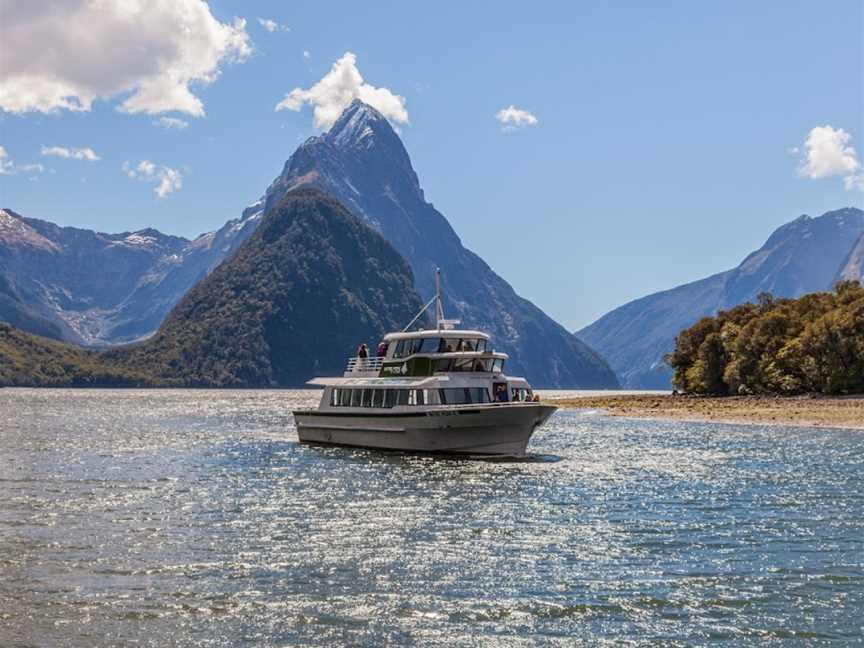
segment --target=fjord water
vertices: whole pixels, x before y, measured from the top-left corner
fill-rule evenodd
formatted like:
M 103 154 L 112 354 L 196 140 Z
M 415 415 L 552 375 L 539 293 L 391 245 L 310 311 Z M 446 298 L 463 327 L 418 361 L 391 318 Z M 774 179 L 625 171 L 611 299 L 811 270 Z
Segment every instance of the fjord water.
M 289 408 L 315 404 L 316 391 L 88 391 L 0 389 L 0 646 L 184 645 L 556 645 L 624 643 L 628 645 L 841 645 L 861 641 L 864 612 L 864 434 L 854 431 L 624 420 L 587 412 L 559 412 L 534 436 L 527 461 L 468 461 L 298 445 Z

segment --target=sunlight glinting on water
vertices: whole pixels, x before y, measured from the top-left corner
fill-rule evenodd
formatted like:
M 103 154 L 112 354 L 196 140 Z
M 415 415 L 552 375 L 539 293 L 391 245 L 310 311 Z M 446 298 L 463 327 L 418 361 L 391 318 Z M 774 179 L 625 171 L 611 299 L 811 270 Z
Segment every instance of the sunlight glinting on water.
M 572 645 L 575 638 L 595 643 L 720 643 L 758 645 L 794 638 L 813 644 L 860 639 L 864 582 L 864 436 L 855 432 L 616 419 L 582 412 L 559 412 L 534 436 L 527 461 L 467 461 L 298 445 L 289 409 L 314 404 L 318 393 L 307 391 L 183 392 L 2 390 L 0 410 L 15 413 L 0 420 L 0 629 L 6 643 L 90 646 L 95 639 L 158 646 L 179 642 L 205 646 L 400 642 L 444 646 L 493 641 L 501 645 Z

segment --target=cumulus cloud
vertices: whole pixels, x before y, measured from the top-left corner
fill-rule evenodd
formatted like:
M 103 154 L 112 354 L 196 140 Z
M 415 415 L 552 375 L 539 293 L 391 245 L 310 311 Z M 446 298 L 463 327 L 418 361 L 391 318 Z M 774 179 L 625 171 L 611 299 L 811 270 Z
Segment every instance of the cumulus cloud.
M 19 165 L 10 157 L 4 146 L 0 145 L 0 175 L 14 175 L 20 172 L 28 173 L 42 173 L 45 169 L 40 163 Z
M 279 31 L 290 31 L 290 28 L 277 22 L 273 20 L 259 17 L 257 20 L 261 27 L 267 31 L 273 33 Z
M 190 89 L 190 84 L 209 84 L 218 77 L 223 63 L 244 61 L 251 53 L 251 44 L 242 19 L 236 19 L 230 24 L 216 20 L 205 0 L 126 0 L 122 1 L 70 0 L 59 3 L 49 0 L 30 0 L 17 3 L 4 3 L 0 32 L 4 55 L 0 59 L 0 109 L 13 113 L 69 111 L 89 111 L 93 101 L 130 93 L 118 108 L 123 112 L 155 114 L 176 110 L 198 117 L 205 114 L 203 103 Z
M 165 166 L 156 164 L 148 160 L 142 160 L 134 167 L 128 162 L 123 163 L 122 168 L 130 179 L 137 179 L 143 182 L 155 184 L 153 191 L 160 198 L 164 198 L 169 194 L 180 189 L 182 185 L 182 175 L 178 170 Z
M 804 144 L 804 157 L 799 168 L 799 174 L 803 177 L 813 179 L 832 177 L 843 177 L 844 186 L 848 190 L 864 190 L 864 173 L 856 151 L 849 143 L 852 136 L 841 128 L 835 128 L 829 125 L 815 127 L 809 132 Z
M 169 129 L 182 130 L 188 127 L 189 123 L 182 119 L 163 116 L 153 122 L 154 125 Z
M 302 55 L 304 59 L 309 59 L 311 58 L 311 54 L 309 50 L 303 50 L 303 51 Z
M 275 111 L 287 110 L 300 111 L 305 104 L 313 106 L 314 123 L 316 127 L 325 128 L 332 126 L 347 106 L 356 98 L 375 108 L 389 120 L 399 123 L 407 123 L 409 119 L 404 97 L 395 94 L 386 88 L 373 86 L 365 82 L 356 64 L 356 55 L 347 51 L 340 59 L 335 62 L 325 76 L 308 89 L 296 88 L 286 95 L 282 101 L 277 104 Z
M 502 109 L 496 113 L 495 118 L 503 125 L 503 130 L 508 131 L 538 124 L 538 119 L 530 112 L 522 109 L 516 108 L 514 104 Z
M 50 147 L 42 146 L 40 151 L 43 156 L 52 156 L 69 159 L 88 161 L 96 161 L 100 159 L 92 148 L 87 147 L 83 148 L 70 148 L 58 146 L 52 146 Z

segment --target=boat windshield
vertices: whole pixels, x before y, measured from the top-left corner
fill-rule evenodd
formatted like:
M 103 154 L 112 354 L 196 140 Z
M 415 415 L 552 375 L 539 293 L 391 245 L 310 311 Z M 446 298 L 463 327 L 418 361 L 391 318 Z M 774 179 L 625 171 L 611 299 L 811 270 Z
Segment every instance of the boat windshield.
M 487 340 L 480 338 L 451 338 L 425 337 L 400 340 L 396 343 L 393 354 L 393 358 L 402 358 L 416 354 L 448 353 L 459 352 L 487 352 Z

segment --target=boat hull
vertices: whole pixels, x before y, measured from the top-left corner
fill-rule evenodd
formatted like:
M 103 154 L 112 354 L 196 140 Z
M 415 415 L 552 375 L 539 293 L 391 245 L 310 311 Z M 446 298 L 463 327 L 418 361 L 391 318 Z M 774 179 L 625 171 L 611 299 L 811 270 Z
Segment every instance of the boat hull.
M 316 410 L 296 410 L 294 415 L 300 442 L 415 452 L 425 452 L 462 455 L 524 456 L 529 441 L 535 429 L 546 421 L 557 408 L 537 403 L 436 409 L 418 412 L 366 413 L 350 412 L 324 412 Z

